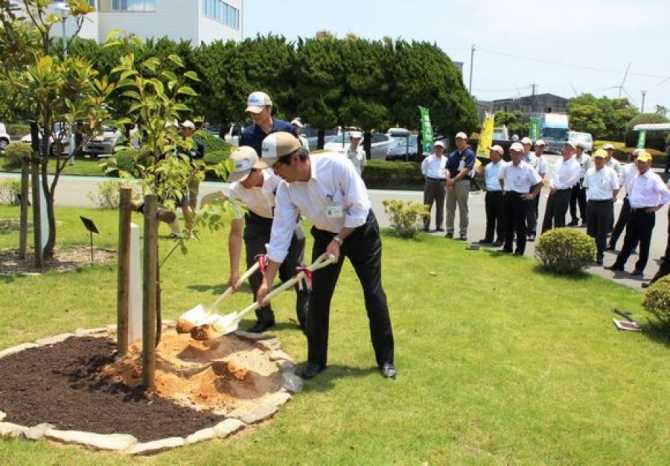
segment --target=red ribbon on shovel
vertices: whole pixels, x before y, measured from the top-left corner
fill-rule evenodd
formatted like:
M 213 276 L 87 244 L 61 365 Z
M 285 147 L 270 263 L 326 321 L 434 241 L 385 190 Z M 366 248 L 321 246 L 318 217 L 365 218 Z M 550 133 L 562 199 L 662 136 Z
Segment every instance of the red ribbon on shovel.
M 300 291 L 304 289 L 311 290 L 312 288 L 312 275 L 313 271 L 310 268 L 302 266 L 304 267 L 296 267 L 296 276 L 302 272 L 304 274 L 304 278 L 299 282 L 298 287 Z
M 265 274 L 266 268 L 268 264 L 268 259 L 266 254 L 257 254 L 254 259 L 258 262 L 259 266 L 259 269 L 263 277 Z

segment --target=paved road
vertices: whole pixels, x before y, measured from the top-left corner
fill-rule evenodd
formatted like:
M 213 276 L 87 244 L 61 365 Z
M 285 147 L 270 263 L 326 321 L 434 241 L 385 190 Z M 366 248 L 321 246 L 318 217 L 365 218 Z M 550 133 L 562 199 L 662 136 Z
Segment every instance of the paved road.
M 95 203 L 89 199 L 88 193 L 96 195 L 98 184 L 111 179 L 102 177 L 85 177 L 62 175 L 56 190 L 56 205 L 82 207 L 96 207 Z M 645 270 L 644 279 L 651 279 L 658 269 L 658 260 L 664 253 L 666 247 L 668 222 L 667 217 L 667 206 L 657 212 L 656 223 L 653 235 L 649 262 Z M 382 201 L 386 199 L 408 200 L 421 203 L 423 199 L 422 191 L 370 190 L 370 196 L 373 207 L 381 226 L 386 228 L 389 224 L 388 219 L 384 212 Z M 470 223 L 467 240 L 475 242 L 484 237 L 485 225 L 484 192 L 472 192 L 469 203 L 470 213 Z M 590 272 L 640 290 L 640 283 L 644 280 L 639 277 L 633 278 L 626 273 L 613 273 L 595 265 L 587 270 Z M 228 183 L 216 182 L 202 182 L 200 192 L 201 196 L 221 190 Z M 543 217 L 548 190 L 544 189 L 540 202 L 539 226 Z M 605 254 L 605 266 L 612 264 L 617 256 L 611 251 Z M 528 243 L 525 254 L 533 258 L 535 253 L 534 243 Z M 628 262 L 625 270 L 632 271 L 637 256 L 633 255 Z M 7 178 L 18 178 L 18 175 L 4 173 L 0 173 L 0 179 Z M 550 170 L 559 156 L 549 156 Z M 622 202 L 618 201 L 614 211 L 616 217 L 621 207 Z M 619 242 L 619 249 L 623 243 L 623 236 Z M 455 221 L 458 230 L 458 214 Z M 444 238 L 444 241 L 457 241 Z

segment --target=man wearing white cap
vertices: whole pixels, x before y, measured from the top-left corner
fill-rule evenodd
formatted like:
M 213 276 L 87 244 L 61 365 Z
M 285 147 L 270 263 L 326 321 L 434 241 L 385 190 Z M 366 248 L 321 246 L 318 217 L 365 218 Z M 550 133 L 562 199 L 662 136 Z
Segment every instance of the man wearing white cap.
M 591 166 L 591 157 L 584 151 L 586 144 L 581 141 L 576 144 L 576 152 L 574 159 L 579 163 L 580 167 L 579 182 L 573 186 L 571 194 L 569 211 L 571 216 L 571 222 L 567 225 L 572 226 L 579 226 L 579 218 L 577 215 L 577 208 L 579 208 L 579 216 L 581 216 L 581 221 L 582 227 L 586 227 L 586 193 L 582 185 L 586 172 Z
M 611 235 L 608 243 L 607 250 L 614 251 L 616 248 L 617 242 L 624 230 L 630 214 L 630 204 L 628 195 L 631 188 L 631 184 L 634 178 L 638 173 L 636 161 L 638 155 L 642 150 L 637 148 L 631 155 L 632 163 L 629 163 L 624 166 L 620 178 L 620 185 L 626 189 L 626 193 L 615 225 L 610 229 Z M 610 144 L 604 144 L 603 149 L 609 154 L 614 153 L 614 147 Z M 612 212 L 614 212 L 614 206 L 612 206 Z M 613 156 L 607 155 L 611 158 Z
M 490 244 L 495 247 L 499 247 L 503 245 L 505 234 L 505 227 L 503 219 L 503 193 L 500 181 L 500 172 L 506 163 L 502 158 L 504 154 L 503 148 L 499 145 L 495 145 L 489 148 L 489 152 L 490 162 L 482 170 L 481 167 L 476 168 L 478 173 L 484 172 L 484 176 L 486 187 L 485 202 L 486 224 L 486 229 L 485 238 L 479 241 L 480 244 Z
M 670 201 L 670 191 L 658 174 L 651 170 L 652 156 L 646 152 L 639 152 L 636 163 L 639 172 L 634 178 L 630 185 L 629 199 L 631 208 L 625 234 L 623 247 L 613 265 L 605 268 L 614 271 L 624 271 L 624 267 L 635 246 L 639 241 L 639 256 L 631 276 L 642 276 L 648 260 L 650 246 L 653 229 L 655 225 L 655 212 Z
M 259 91 L 255 91 L 250 94 L 247 100 L 247 106 L 246 111 L 253 124 L 244 129 L 240 138 L 239 146 L 251 146 L 257 153 L 259 157 L 262 157 L 262 142 L 267 135 L 281 131 L 290 133 L 297 137 L 295 130 L 289 122 L 277 119 L 272 116 L 273 104 L 271 99 L 266 93 Z
M 345 155 L 351 162 L 354 166 L 358 174 L 361 175 L 366 163 L 366 154 L 364 150 L 360 147 L 360 143 L 363 137 L 361 131 L 352 131 L 350 134 L 350 144 Z
M 236 285 L 240 276 L 239 266 L 243 239 L 245 244 L 247 269 L 253 266 L 258 256 L 266 254 L 266 245 L 270 240 L 275 202 L 275 194 L 281 181 L 251 147 L 241 146 L 229 156 L 236 167 L 227 180 L 231 183 L 229 197 L 236 216 L 232 219 L 228 242 L 230 265 L 230 275 L 228 283 L 236 291 L 240 288 Z M 279 275 L 282 282 L 292 278 L 297 267 L 304 266 L 305 235 L 300 222 L 294 222 L 293 231 L 286 257 L 279 267 Z M 260 333 L 275 325 L 275 316 L 270 304 L 256 311 L 257 322 L 249 328 L 249 332 Z M 306 288 L 301 290 L 296 285 L 296 313 L 300 327 L 304 332 L 310 293 Z M 257 271 L 249 279 L 254 298 L 262 281 L 262 271 Z
M 377 366 L 384 377 L 395 378 L 397 374 L 394 364 L 394 340 L 386 295 L 383 288 L 381 263 L 382 245 L 376 218 L 372 210 L 366 187 L 350 162 L 337 153 L 311 156 L 304 151 L 294 137 L 282 132 L 269 135 L 263 143 L 264 159 L 271 163 L 276 174 L 283 179 L 276 193 L 275 218 L 268 250 L 268 267 L 256 297 L 260 303 L 270 291 L 279 265 L 285 258 L 294 219 L 301 213 L 313 226 L 311 231 L 313 237 L 312 262 L 324 253 L 334 255 L 338 262 L 313 272 L 312 277 L 312 289 L 306 327 L 308 346 L 308 363 L 300 375 L 305 379 L 311 379 L 325 369 L 327 364 L 330 305 L 342 267 L 341 256 L 349 258 L 362 286 L 372 342 Z
M 544 140 L 538 139 L 535 143 L 534 157 L 529 157 L 529 163 L 538 173 L 543 181 L 548 171 L 548 166 L 546 158 L 544 155 L 546 145 Z M 527 239 L 531 242 L 535 240 L 537 232 L 537 221 L 539 213 L 539 203 L 540 197 L 539 195 L 528 201 L 528 210 L 526 219 L 527 225 Z
M 544 214 L 542 230 L 543 232 L 551 230 L 553 228 L 560 228 L 566 226 L 565 218 L 568 211 L 572 188 L 579 181 L 580 165 L 574 158 L 576 147 L 575 142 L 567 141 L 563 147 L 563 158 L 556 163 L 551 177 L 549 186 L 550 190 Z
M 444 207 L 446 195 L 446 177 L 445 170 L 447 158 L 444 155 L 445 144 L 441 141 L 435 141 L 432 153 L 422 161 L 421 172 L 425 179 L 424 192 L 424 205 L 427 206 L 429 213 L 432 208 L 433 203 L 435 203 L 436 226 L 436 232 L 444 231 L 443 225 L 444 215 Z M 430 214 L 423 219 L 424 226 L 423 231 L 427 232 L 430 231 L 430 221 L 431 219 Z
M 467 234 L 469 223 L 469 209 L 468 204 L 471 178 L 474 173 L 476 158 L 475 153 L 469 148 L 467 134 L 460 132 L 455 135 L 456 150 L 449 154 L 446 165 L 447 195 L 446 207 L 447 207 L 446 238 L 453 238 L 455 229 L 455 214 L 457 205 L 459 212 L 459 240 L 467 241 Z
M 303 125 L 300 118 L 295 118 L 290 122 L 293 128 L 298 137 L 302 147 L 309 151 L 309 142 L 306 136 L 302 133 Z

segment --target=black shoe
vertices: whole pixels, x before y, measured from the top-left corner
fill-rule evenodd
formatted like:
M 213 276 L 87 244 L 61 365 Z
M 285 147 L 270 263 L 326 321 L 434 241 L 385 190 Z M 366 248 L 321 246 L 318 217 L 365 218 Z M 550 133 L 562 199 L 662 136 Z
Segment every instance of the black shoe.
M 602 266 L 604 262 L 603 263 L 603 259 L 597 259 L 596 262 L 596 264 Z
M 460 235 L 459 240 L 462 241 L 467 241 L 467 236 L 465 235 Z
M 514 256 L 523 256 L 524 253 L 520 251 L 515 251 L 514 254 Z
M 308 380 L 313 378 L 325 369 L 325 366 L 309 362 L 308 362 L 306 366 L 301 373 L 301 379 Z
M 478 241 L 479 244 L 491 244 L 492 242 L 491 240 L 483 239 Z
M 514 252 L 510 249 L 507 249 L 503 247 L 503 248 L 500 249 L 499 252 L 508 254 L 512 254 Z
M 395 379 L 397 376 L 397 371 L 393 363 L 389 362 L 385 363 L 379 368 L 381 373 L 383 377 L 388 378 Z
M 636 269 L 635 269 L 629 274 L 632 276 L 643 276 L 643 271 Z
M 579 222 L 574 220 L 567 224 L 569 225 L 566 226 L 578 226 L 579 224 Z
M 603 268 L 607 270 L 614 271 L 623 272 L 624 270 L 624 268 L 619 266 L 613 265 L 609 266 Z
M 425 227 L 421 230 L 424 232 L 429 232 L 431 231 L 429 227 Z
M 258 321 L 252 326 L 248 329 L 248 332 L 253 333 L 262 333 L 266 330 L 274 326 L 276 321 L 272 320 L 268 320 L 270 321 Z
M 536 238 L 534 234 L 529 234 L 527 237 L 527 241 L 530 242 L 534 242 Z
M 437 232 L 444 232 L 444 228 L 440 227 L 439 227 L 434 230 Z
M 494 247 L 499 247 L 503 246 L 504 243 L 501 241 L 496 241 L 491 244 Z
M 453 233 L 446 233 L 445 237 L 447 238 L 451 238 L 449 239 L 453 238 Z
M 653 283 L 649 282 L 645 282 L 641 284 L 641 287 L 644 289 L 648 288 Z

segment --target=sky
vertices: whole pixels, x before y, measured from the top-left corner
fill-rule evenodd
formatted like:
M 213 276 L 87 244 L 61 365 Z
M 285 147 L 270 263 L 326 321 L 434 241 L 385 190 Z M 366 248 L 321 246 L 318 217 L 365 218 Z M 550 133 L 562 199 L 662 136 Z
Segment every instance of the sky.
M 352 0 L 294 0 L 287 2 L 264 0 L 244 0 L 243 31 L 244 38 L 270 34 L 280 35 L 289 40 L 312 37 L 320 30 L 332 31 L 339 39 L 352 32 L 362 39 L 375 40 L 388 36 L 394 39 L 434 42 L 454 61 L 463 62 L 463 80 L 467 90 L 472 77 L 472 95 L 481 100 L 492 100 L 532 95 L 534 85 L 536 94 L 550 93 L 568 98 L 585 93 L 612 98 L 627 97 L 639 110 L 644 102 L 644 112 L 654 112 L 658 104 L 670 109 L 670 62 L 667 55 L 670 42 L 670 2 L 666 0 L 596 0 Z

